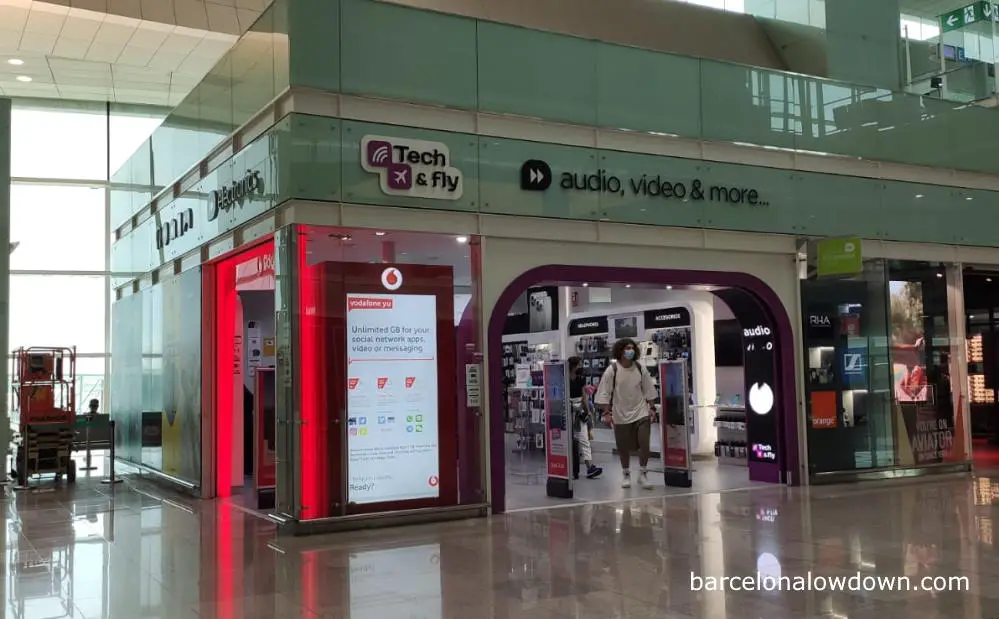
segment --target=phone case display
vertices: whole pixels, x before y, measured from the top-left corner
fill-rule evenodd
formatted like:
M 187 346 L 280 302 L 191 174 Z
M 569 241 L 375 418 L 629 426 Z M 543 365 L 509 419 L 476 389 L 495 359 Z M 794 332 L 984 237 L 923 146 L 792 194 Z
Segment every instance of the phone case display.
M 541 371 L 531 371 L 531 387 L 512 387 L 508 389 L 507 401 L 508 409 L 512 411 L 513 419 L 512 424 L 513 430 L 517 437 L 514 452 L 531 451 L 544 451 L 545 445 L 545 425 L 543 377 Z
M 575 350 L 572 354 L 581 358 L 581 367 L 580 372 L 584 379 L 585 385 L 590 386 L 596 389 L 599 385 L 602 376 L 610 362 L 610 344 L 608 335 L 588 335 L 576 337 L 575 345 L 570 344 L 570 350 Z M 600 415 L 591 416 L 591 424 L 596 428 L 609 428 L 610 426 L 604 423 Z
M 692 365 L 692 331 L 690 326 L 679 326 L 646 330 L 646 340 L 639 343 L 639 352 L 640 362 L 649 373 L 655 383 L 657 394 L 652 422 L 658 424 L 661 407 L 661 393 L 658 378 L 659 374 L 658 367 L 660 361 L 685 359 Z M 687 392 L 693 395 L 693 372 L 687 372 Z
M 748 466 L 747 432 L 746 421 L 746 412 L 744 407 L 728 406 L 718 406 L 716 414 L 714 424 L 717 429 L 717 438 L 714 448 L 715 454 L 720 463 Z
M 506 396 L 505 425 L 506 432 L 518 435 L 517 450 L 544 450 L 544 406 L 541 371 L 543 364 L 552 359 L 551 344 L 529 344 L 525 341 L 503 343 L 504 363 L 504 380 Z M 529 372 L 530 378 L 526 384 L 518 384 L 517 376 Z

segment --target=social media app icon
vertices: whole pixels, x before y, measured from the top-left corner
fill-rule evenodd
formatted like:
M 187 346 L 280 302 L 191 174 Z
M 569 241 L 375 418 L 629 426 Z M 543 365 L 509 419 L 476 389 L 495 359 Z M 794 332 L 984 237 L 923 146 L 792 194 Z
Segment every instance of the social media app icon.
M 414 417 L 412 415 L 408 415 L 406 418 L 407 423 L 411 423 L 414 421 Z
M 423 421 L 423 416 L 421 415 L 416 415 L 416 417 L 415 421 L 418 423 L 422 423 Z
M 359 434 L 362 436 L 366 436 L 368 433 L 368 428 L 364 427 L 363 427 L 359 429 Z
M 360 417 L 359 420 L 359 425 L 366 425 L 367 423 L 366 417 Z
M 422 433 L 423 431 L 423 425 L 416 425 L 416 432 L 418 433 Z
M 356 428 L 350 428 L 349 432 L 350 436 L 357 436 L 358 432 L 358 429 Z
M 407 425 L 406 429 L 408 433 L 413 433 L 414 431 L 414 426 L 412 425 Z
M 379 425 L 383 425 L 387 423 L 387 418 L 384 416 L 379 416 L 378 419 L 378 423 Z

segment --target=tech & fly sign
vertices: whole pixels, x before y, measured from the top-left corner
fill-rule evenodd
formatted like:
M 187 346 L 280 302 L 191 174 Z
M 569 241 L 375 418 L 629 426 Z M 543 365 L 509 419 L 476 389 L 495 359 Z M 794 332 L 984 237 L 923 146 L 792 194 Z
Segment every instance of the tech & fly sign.
M 361 140 L 362 169 L 379 177 L 381 191 L 386 195 L 445 200 L 459 200 L 463 194 L 463 177 L 461 171 L 453 166 L 449 149 L 445 144 L 439 142 L 370 135 L 366 135 Z

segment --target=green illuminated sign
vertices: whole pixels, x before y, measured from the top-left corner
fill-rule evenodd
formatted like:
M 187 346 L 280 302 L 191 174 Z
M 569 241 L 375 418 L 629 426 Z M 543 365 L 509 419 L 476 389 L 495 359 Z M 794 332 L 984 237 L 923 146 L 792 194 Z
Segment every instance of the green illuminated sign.
M 987 0 L 981 0 L 974 3 L 941 15 L 940 20 L 941 28 L 944 33 L 954 31 L 978 22 L 986 21 L 999 21 L 999 6 Z
M 817 266 L 818 276 L 853 275 L 863 272 L 862 243 L 860 238 L 833 238 L 821 240 L 817 244 Z

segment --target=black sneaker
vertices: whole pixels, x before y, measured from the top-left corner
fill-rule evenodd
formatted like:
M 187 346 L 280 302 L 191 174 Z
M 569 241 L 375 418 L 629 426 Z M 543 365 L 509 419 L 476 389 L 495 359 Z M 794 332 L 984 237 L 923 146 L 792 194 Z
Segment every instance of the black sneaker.
M 594 479 L 600 476 L 603 471 L 602 467 L 594 466 L 596 465 L 591 465 L 588 469 L 586 475 L 587 479 Z

